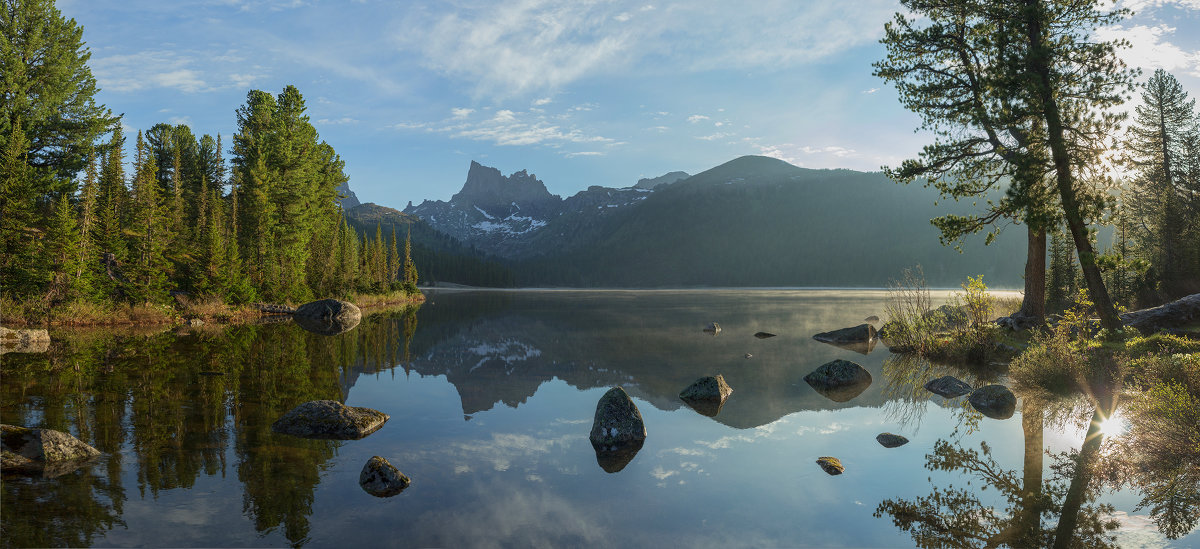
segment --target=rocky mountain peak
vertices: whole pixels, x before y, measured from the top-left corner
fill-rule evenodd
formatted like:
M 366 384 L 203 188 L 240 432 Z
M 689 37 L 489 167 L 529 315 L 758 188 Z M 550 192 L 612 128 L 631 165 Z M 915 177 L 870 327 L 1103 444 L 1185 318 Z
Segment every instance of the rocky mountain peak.
M 472 160 L 466 181 L 462 189 L 451 198 L 450 203 L 460 207 L 477 207 L 493 215 L 506 216 L 517 210 L 542 210 L 556 205 L 562 200 L 559 196 L 549 193 L 543 182 L 525 170 L 518 171 L 505 178 L 497 168 L 487 167 Z
M 658 177 L 652 178 L 641 178 L 633 188 L 644 189 L 653 189 L 659 185 L 669 184 L 690 177 L 686 172 L 680 171 L 673 171 Z

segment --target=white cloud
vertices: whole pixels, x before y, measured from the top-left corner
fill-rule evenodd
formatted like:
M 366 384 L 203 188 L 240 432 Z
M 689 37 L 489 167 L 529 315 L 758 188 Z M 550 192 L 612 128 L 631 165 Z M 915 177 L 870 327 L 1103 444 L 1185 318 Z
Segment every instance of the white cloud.
M 880 88 L 876 87 L 875 87 L 862 91 L 863 94 L 873 94 L 879 91 Z
M 512 110 L 502 109 L 496 113 L 492 120 L 495 122 L 511 122 L 515 120 L 515 114 Z
M 712 141 L 723 138 L 732 136 L 733 134 L 721 132 L 717 132 L 712 134 L 704 136 L 698 136 L 697 139 L 708 141 Z
M 688 121 L 692 123 L 697 123 L 704 120 L 708 120 L 710 117 L 702 115 L 695 114 L 697 115 L 692 115 L 687 118 Z
M 474 112 L 474 109 L 468 108 L 451 108 L 452 117 L 455 119 L 462 119 L 467 118 L 470 114 Z
M 206 52 L 181 52 L 166 50 L 146 50 L 136 53 L 94 57 L 89 63 L 101 89 L 116 92 L 128 92 L 159 88 L 172 89 L 187 93 L 209 92 L 232 88 L 248 88 L 257 78 L 251 75 L 224 71 L 224 64 L 236 65 L 236 59 L 230 55 L 212 56 Z
M 316 122 L 321 125 L 336 125 L 357 124 L 359 120 L 349 117 L 344 117 L 336 119 L 325 119 L 327 118 L 318 119 Z
M 1139 67 L 1148 72 L 1161 68 L 1167 71 L 1184 71 L 1194 76 L 1200 76 L 1200 51 L 1187 51 L 1168 41 L 1175 34 L 1176 28 L 1163 24 L 1153 26 L 1139 25 L 1128 27 L 1106 27 L 1097 30 L 1097 37 L 1103 40 L 1116 40 L 1123 39 L 1129 41 L 1131 47 L 1118 50 L 1118 55 L 1130 66 Z
M 549 97 L 543 97 L 545 98 L 540 98 L 533 101 L 532 104 L 534 106 L 543 106 L 548 104 L 552 102 L 552 99 Z
M 573 158 L 581 156 L 602 156 L 606 153 L 598 151 L 582 151 L 578 152 L 572 152 L 562 154 L 566 158 Z

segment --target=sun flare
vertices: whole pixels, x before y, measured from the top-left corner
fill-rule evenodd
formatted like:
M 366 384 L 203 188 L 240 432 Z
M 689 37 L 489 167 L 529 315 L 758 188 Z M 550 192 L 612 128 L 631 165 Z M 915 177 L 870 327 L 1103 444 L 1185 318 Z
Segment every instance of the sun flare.
M 1126 421 L 1119 414 L 1115 414 L 1099 423 L 1099 431 L 1104 437 L 1109 438 L 1118 436 L 1122 434 L 1126 431 L 1128 426 Z

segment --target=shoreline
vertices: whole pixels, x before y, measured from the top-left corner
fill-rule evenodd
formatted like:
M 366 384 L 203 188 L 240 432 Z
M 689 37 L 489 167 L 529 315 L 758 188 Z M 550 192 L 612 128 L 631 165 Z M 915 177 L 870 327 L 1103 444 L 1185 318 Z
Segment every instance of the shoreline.
M 227 326 L 269 323 L 282 318 L 290 318 L 291 314 L 272 313 L 260 311 L 257 304 L 232 306 L 222 303 L 209 302 L 187 303 L 108 306 L 101 304 L 82 302 L 73 302 L 65 305 L 66 313 L 38 322 L 31 322 L 24 318 L 3 315 L 3 326 L 12 328 L 29 329 L 117 328 L 189 326 L 191 320 L 199 320 L 204 325 Z M 425 302 L 425 295 L 421 293 L 400 296 L 394 292 L 383 294 L 363 294 L 354 296 L 353 303 L 365 314 L 387 308 L 416 305 Z M 85 309 L 81 317 L 75 309 Z

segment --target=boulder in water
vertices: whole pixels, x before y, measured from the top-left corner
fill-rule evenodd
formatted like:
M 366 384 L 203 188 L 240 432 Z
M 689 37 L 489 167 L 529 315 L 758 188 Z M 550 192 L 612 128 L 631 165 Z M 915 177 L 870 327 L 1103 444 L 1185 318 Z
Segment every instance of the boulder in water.
M 318 400 L 300 404 L 275 421 L 271 427 L 274 432 L 306 438 L 351 440 L 363 438 L 381 427 L 391 416 L 370 408 L 360 407 L 350 407 L 333 400 Z
M 859 395 L 871 384 L 872 380 L 870 373 L 854 362 L 838 359 L 823 365 L 804 377 L 805 381 L 817 391 L 828 398 L 837 402 L 845 402 Z
M 844 472 L 844 468 L 839 459 L 835 457 L 825 456 L 817 459 L 817 463 L 828 475 L 839 475 Z
M 714 322 L 710 322 L 708 326 L 704 328 L 704 332 L 710 333 L 715 336 L 721 332 L 721 328 L 718 322 L 712 321 Z
M 0 469 L 9 472 L 28 474 L 41 474 L 47 477 L 54 477 L 73 470 L 100 455 L 99 451 L 67 433 L 49 429 L 34 429 L 10 425 L 0 425 Z
M 891 433 L 880 433 L 876 438 L 879 443 L 886 448 L 893 448 L 901 446 L 908 443 L 910 441 L 904 436 Z
M 763 339 L 774 337 L 776 337 L 776 334 L 761 331 L 754 334 L 754 338 Z
M 379 456 L 372 456 L 364 466 L 360 474 L 359 482 L 364 491 L 376 497 L 390 497 L 398 494 L 411 484 L 411 480 L 385 459 Z
M 593 445 L 611 446 L 631 443 L 637 441 L 644 441 L 647 434 L 642 416 L 636 405 L 624 390 L 620 387 L 613 387 L 601 397 L 597 404 L 593 425 L 590 434 L 590 439 Z
M 976 389 L 968 398 L 972 406 L 979 412 L 988 417 L 1001 420 L 1010 418 L 1015 414 L 1016 396 L 1004 385 L 992 384 Z
M 844 344 L 864 342 L 868 342 L 875 338 L 877 334 L 875 329 L 872 325 L 864 323 L 857 326 L 845 328 L 817 334 L 812 337 L 816 340 L 827 343 L 838 344 Z
M 11 329 L 0 326 L 0 354 L 11 352 L 24 353 L 38 353 L 48 351 L 51 339 L 46 329 Z
M 952 376 L 947 375 L 927 382 L 924 386 L 927 390 L 946 398 L 955 398 L 971 392 L 972 390 L 970 385 Z
M 333 299 L 324 299 L 304 304 L 297 308 L 293 314 L 293 319 L 303 328 L 309 331 L 323 335 L 337 335 L 349 331 L 358 325 L 361 320 L 361 310 L 355 305 L 345 301 Z
M 727 384 L 722 376 L 719 374 L 715 376 L 707 376 L 699 379 L 681 392 L 680 397 L 687 405 L 703 415 L 714 418 L 720 411 L 729 395 L 733 392 L 731 387 Z

